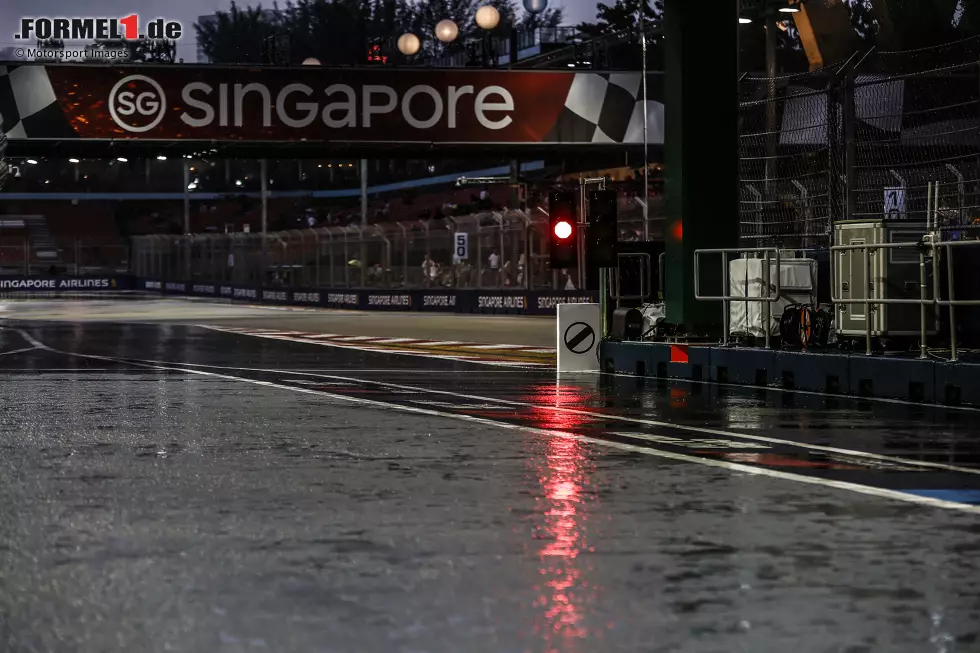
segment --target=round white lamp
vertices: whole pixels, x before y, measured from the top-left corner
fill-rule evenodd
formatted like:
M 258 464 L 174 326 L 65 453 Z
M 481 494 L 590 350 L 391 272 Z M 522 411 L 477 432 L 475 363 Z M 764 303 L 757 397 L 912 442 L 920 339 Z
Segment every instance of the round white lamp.
M 475 23 L 481 28 L 488 31 L 496 28 L 500 20 L 500 15 L 497 9 L 490 5 L 485 5 L 478 9 L 475 16 Z
M 449 19 L 444 19 L 435 26 L 435 35 L 442 43 L 449 43 L 455 40 L 459 33 L 459 29 L 456 23 Z
M 309 66 L 318 66 L 322 63 L 316 58 L 311 57 L 305 59 L 302 63 L 302 65 Z
M 421 45 L 420 39 L 412 33 L 405 33 L 398 38 L 397 45 L 398 49 L 404 56 L 412 56 L 419 52 Z

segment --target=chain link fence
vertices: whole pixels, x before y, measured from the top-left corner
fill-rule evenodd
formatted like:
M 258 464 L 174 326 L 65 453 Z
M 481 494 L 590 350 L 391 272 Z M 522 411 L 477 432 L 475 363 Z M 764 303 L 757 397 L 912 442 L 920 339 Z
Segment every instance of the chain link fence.
M 480 288 L 577 289 L 578 270 L 550 270 L 547 217 L 516 211 L 475 214 L 438 221 L 397 222 L 365 226 L 331 227 L 269 233 L 264 240 L 260 233 L 210 234 L 183 236 L 141 236 L 133 239 L 133 273 L 142 277 L 308 289 L 325 288 Z M 635 230 L 642 224 L 627 221 L 620 227 Z
M 862 53 L 840 65 L 808 73 L 778 78 L 746 77 L 742 79 L 740 110 L 740 235 L 744 247 L 829 248 L 832 224 L 840 220 L 885 218 L 925 222 L 930 183 L 939 183 L 939 199 L 932 202 L 941 227 L 952 229 L 980 220 L 980 39 L 971 39 L 924 50 Z
M 0 229 L 0 277 L 7 275 L 39 276 L 68 274 L 73 275 L 127 274 L 130 270 L 129 247 L 124 245 L 78 240 L 59 244 L 59 246 L 48 248 L 40 247 L 28 238 L 22 236 L 14 237 L 4 236 Z

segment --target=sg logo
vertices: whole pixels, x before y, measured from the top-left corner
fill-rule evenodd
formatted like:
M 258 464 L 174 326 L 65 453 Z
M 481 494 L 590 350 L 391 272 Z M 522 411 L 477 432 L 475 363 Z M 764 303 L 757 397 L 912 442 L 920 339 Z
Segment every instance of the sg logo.
M 162 87 L 154 80 L 143 75 L 130 75 L 117 82 L 111 90 L 109 98 L 109 111 L 114 122 L 124 130 L 135 133 L 147 132 L 157 126 L 162 120 L 166 111 L 166 98 Z

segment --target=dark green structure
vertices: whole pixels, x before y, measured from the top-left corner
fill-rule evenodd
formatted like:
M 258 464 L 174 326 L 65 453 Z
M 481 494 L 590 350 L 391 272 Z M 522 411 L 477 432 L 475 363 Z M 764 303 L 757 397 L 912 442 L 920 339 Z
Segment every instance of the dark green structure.
M 682 325 L 690 336 L 719 334 L 721 329 L 720 305 L 716 302 L 700 302 L 694 299 L 694 253 L 696 249 L 736 247 L 738 243 L 738 72 L 737 67 L 738 9 L 736 0 L 706 3 L 689 0 L 665 0 L 664 14 L 665 80 L 665 131 L 667 214 L 666 229 L 666 290 L 667 318 L 672 324 Z M 715 263 L 702 270 L 702 279 L 721 280 L 720 257 L 714 257 Z M 717 282 L 702 289 L 703 294 L 717 294 L 721 284 Z

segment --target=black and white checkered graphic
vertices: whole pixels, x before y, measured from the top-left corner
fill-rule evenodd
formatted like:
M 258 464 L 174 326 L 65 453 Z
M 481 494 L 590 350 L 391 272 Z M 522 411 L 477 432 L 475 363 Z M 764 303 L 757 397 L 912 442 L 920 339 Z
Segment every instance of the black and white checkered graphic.
M 550 142 L 587 143 L 642 143 L 644 112 L 642 97 L 640 73 L 576 73 L 565 101 L 564 107 L 554 127 L 544 140 Z M 662 144 L 664 140 L 664 106 L 661 102 L 649 100 L 649 91 L 646 105 L 647 121 L 647 143 Z
M 62 112 L 44 66 L 32 65 L 20 65 L 18 66 L 0 66 L 0 127 L 10 140 L 32 139 L 79 138 Z

